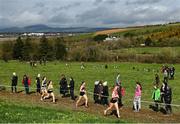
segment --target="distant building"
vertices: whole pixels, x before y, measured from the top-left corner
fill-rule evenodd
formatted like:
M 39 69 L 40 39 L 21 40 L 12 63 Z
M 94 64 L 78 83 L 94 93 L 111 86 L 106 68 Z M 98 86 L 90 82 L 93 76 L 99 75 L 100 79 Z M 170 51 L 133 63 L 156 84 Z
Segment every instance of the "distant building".
M 109 37 L 109 34 L 107 38 L 106 37 L 104 41 L 118 41 L 120 39 L 114 36 L 115 37 Z

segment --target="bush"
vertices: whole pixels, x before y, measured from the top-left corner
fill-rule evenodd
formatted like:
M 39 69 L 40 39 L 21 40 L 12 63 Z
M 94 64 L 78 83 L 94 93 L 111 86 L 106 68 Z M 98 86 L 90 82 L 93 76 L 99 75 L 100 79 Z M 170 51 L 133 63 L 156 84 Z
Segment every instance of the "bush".
M 103 41 L 104 40 L 109 36 L 105 34 L 101 34 L 103 35 L 98 35 L 94 36 L 93 40 L 96 41 Z

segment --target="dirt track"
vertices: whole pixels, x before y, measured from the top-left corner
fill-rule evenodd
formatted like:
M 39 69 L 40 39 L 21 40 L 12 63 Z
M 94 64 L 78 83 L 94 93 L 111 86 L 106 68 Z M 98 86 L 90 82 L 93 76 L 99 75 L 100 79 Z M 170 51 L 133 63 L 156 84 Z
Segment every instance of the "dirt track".
M 86 107 L 80 105 L 78 108 L 75 108 L 75 101 L 70 100 L 70 98 L 69 97 L 65 98 L 61 98 L 60 96 L 56 97 L 57 98 L 57 102 L 54 104 L 50 102 L 50 99 L 49 99 L 44 102 L 40 101 L 40 96 L 33 93 L 30 95 L 24 95 L 24 93 L 11 94 L 11 93 L 3 91 L 3 93 L 1 90 L 0 95 L 0 99 L 22 103 L 26 103 L 38 106 L 48 107 L 51 106 L 51 108 L 57 109 L 58 108 L 66 108 L 73 111 L 82 111 L 90 113 L 96 115 L 103 116 L 103 110 L 107 107 L 103 107 L 105 106 L 95 104 L 91 101 L 89 102 L 89 106 L 88 108 L 84 108 Z M 149 109 L 143 109 L 138 113 L 134 113 L 130 107 L 123 107 L 120 111 L 121 118 L 124 120 L 128 120 L 130 122 L 138 122 L 145 123 L 143 122 L 164 123 L 175 123 L 180 122 L 180 113 L 176 113 L 169 116 L 168 117 L 159 112 L 157 112 L 157 113 Z M 108 118 L 117 119 L 115 116 L 116 115 L 110 115 L 111 111 L 109 111 L 107 116 Z

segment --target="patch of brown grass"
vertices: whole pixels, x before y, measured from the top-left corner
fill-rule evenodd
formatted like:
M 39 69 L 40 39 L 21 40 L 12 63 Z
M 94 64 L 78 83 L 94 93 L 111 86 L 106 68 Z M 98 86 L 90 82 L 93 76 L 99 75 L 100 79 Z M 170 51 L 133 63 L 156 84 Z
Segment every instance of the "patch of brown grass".
M 135 28 L 127 28 L 121 29 L 123 28 L 119 28 L 115 29 L 111 29 L 107 30 L 99 31 L 96 32 L 95 35 L 106 34 L 111 34 L 119 32 L 123 32 L 128 31 L 133 29 Z

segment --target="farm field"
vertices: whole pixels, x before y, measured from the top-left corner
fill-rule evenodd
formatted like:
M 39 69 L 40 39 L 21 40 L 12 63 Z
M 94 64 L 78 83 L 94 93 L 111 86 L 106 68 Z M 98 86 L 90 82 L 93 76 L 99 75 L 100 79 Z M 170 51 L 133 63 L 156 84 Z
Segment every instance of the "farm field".
M 120 33 L 132 30 L 137 29 L 135 28 L 126 28 L 122 29 L 124 28 L 120 29 L 116 28 L 118 29 L 112 29 L 100 31 L 98 31 L 94 34 L 96 35 L 107 34 Z
M 122 117 L 121 122 L 142 122 L 141 117 L 139 117 L 146 113 L 149 115 L 143 122 L 180 122 L 177 120 L 180 109 L 179 107 L 173 107 L 173 112 L 175 113 L 172 117 L 167 119 L 160 113 L 158 112 L 159 120 L 152 120 L 150 116 L 156 116 L 155 112 L 152 112 L 149 108 L 150 103 L 143 102 L 142 104 L 143 108 L 142 113 L 138 114 L 136 120 L 132 108 L 132 103 L 136 81 L 140 81 L 143 87 L 142 100 L 152 102 L 151 95 L 152 95 L 154 76 L 155 73 L 159 73 L 162 81 L 162 75 L 160 71 L 162 64 L 153 64 L 131 63 L 102 63 L 98 62 L 94 63 L 85 63 L 85 69 L 81 71 L 80 67 L 81 63 L 75 62 L 57 62 L 59 61 L 48 62 L 46 66 L 38 64 L 35 68 L 30 67 L 29 63 L 14 61 L 10 61 L 7 63 L 0 61 L 0 85 L 6 86 L 6 92 L 0 92 L 1 113 L 6 113 L 7 110 L 11 114 L 17 111 L 24 110 L 22 114 L 27 114 L 30 116 L 27 111 L 34 107 L 32 113 L 36 114 L 40 111 L 47 113 L 41 118 L 52 115 L 53 111 L 55 111 L 52 118 L 54 118 L 53 120 L 44 120 L 47 122 L 86 122 L 115 122 L 119 120 L 111 116 L 104 117 L 102 113 L 105 107 L 100 106 L 96 106 L 92 103 L 93 97 L 92 93 L 94 86 L 94 81 L 101 80 L 108 81 L 109 91 L 111 95 L 111 88 L 113 87 L 117 73 L 120 73 L 123 87 L 126 89 L 126 93 L 123 99 L 123 102 L 125 106 L 122 112 Z M 54 105 L 48 102 L 42 103 L 39 96 L 33 94 L 29 96 L 24 95 L 24 91 L 18 94 L 10 94 L 10 88 L 7 86 L 10 86 L 11 77 L 13 72 L 16 72 L 19 77 L 18 87 L 19 85 L 18 91 L 25 90 L 22 86 L 21 80 L 23 75 L 26 74 L 30 77 L 32 83 L 30 90 L 31 92 L 35 91 L 35 76 L 39 73 L 43 76 L 47 76 L 47 80 L 52 80 L 54 85 L 55 93 L 58 99 L 58 103 Z M 75 81 L 75 94 L 78 95 L 79 93 L 79 88 L 81 81 L 85 80 L 89 98 L 91 107 L 85 110 L 81 106 L 78 110 L 74 110 L 74 103 L 67 98 L 63 103 L 64 103 L 66 107 L 60 104 L 63 100 L 59 94 L 59 79 L 61 74 L 65 74 L 69 82 L 69 77 L 72 76 Z M 168 84 L 172 87 L 173 95 L 173 104 L 180 104 L 180 99 L 179 95 L 180 87 L 179 81 L 180 77 L 179 69 L 180 71 L 180 64 L 174 64 L 176 71 L 175 76 L 175 80 L 170 80 Z M 55 118 L 60 116 L 61 116 L 62 113 L 62 117 L 69 117 L 73 116 L 72 120 L 65 119 L 62 121 L 58 120 L 62 118 Z M 10 118 L 3 117 L 2 123 L 6 121 L 5 119 L 13 121 L 17 119 L 15 116 Z M 35 122 L 44 122 L 37 118 L 34 117 Z M 24 122 L 28 118 L 23 118 L 18 122 Z M 105 64 L 109 65 L 108 66 L 108 70 L 104 68 Z M 93 114 L 97 113 L 95 112 L 96 108 L 98 108 L 97 116 Z M 8 108 L 18 108 L 13 110 L 13 109 L 5 110 Z M 81 118 L 82 115 L 83 119 L 77 120 L 77 118 Z M 86 112 L 91 115 L 85 115 Z M 60 115 L 57 115 L 57 111 Z M 148 69 L 151 71 L 146 71 Z M 46 106 L 51 106 L 50 108 Z M 56 110 L 58 108 L 61 110 Z M 27 97 L 28 103 L 26 100 Z M 135 67 L 135 69 L 132 68 Z M 130 117 L 127 116 L 130 115 Z
M 112 50 L 115 52 L 124 53 L 132 52 L 130 53 L 139 54 L 157 54 L 162 52 L 166 50 L 171 51 L 176 55 L 179 55 L 180 53 L 180 47 L 137 47 L 135 48 L 124 48 L 116 50 Z

